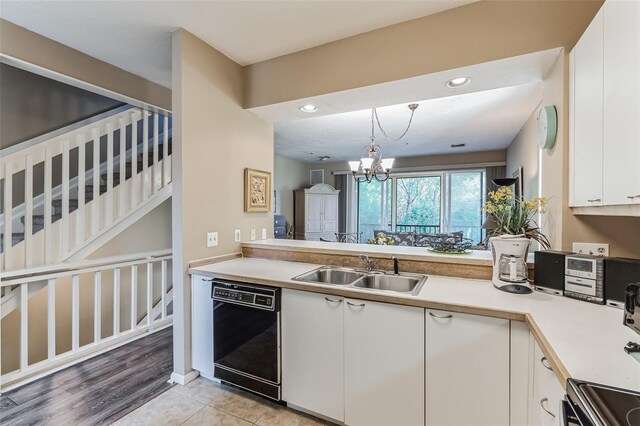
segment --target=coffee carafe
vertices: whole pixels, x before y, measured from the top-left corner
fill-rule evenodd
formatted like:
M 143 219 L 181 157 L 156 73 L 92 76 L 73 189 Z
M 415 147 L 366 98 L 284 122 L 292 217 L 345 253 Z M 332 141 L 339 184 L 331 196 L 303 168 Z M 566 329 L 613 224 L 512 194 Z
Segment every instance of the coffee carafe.
M 496 288 L 507 292 L 527 294 L 532 291 L 531 287 L 528 281 L 528 270 L 526 259 L 530 240 L 522 235 L 502 235 L 497 237 L 493 237 L 489 240 L 492 246 L 493 268 L 492 282 Z

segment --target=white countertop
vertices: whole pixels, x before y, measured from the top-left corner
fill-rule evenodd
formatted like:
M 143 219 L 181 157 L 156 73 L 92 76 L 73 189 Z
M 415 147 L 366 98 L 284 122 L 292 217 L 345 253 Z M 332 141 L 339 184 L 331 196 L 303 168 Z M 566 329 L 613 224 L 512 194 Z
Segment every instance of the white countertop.
M 303 283 L 304 290 L 374 300 L 381 300 L 379 296 L 383 294 L 386 301 L 442 309 L 449 305 L 452 310 L 464 311 L 464 307 L 527 315 L 534 322 L 556 356 L 571 377 L 631 390 L 640 391 L 640 362 L 624 352 L 623 347 L 630 341 L 640 341 L 640 336 L 629 328 L 622 325 L 623 310 L 537 292 L 527 295 L 519 295 L 502 292 L 494 288 L 490 281 L 434 276 L 430 276 L 418 295 L 414 296 L 329 285 Z M 291 288 L 301 287 L 303 284 L 290 279 L 322 265 L 252 258 L 241 258 L 190 269 L 191 274 L 210 276 Z M 368 246 L 374 249 L 381 246 Z M 343 247 L 343 243 L 334 243 Z

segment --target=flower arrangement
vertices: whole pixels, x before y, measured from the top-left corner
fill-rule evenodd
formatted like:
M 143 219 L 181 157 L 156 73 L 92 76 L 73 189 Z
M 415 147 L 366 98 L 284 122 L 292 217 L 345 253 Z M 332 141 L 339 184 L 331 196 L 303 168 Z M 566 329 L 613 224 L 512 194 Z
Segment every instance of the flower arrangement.
M 370 238 L 367 240 L 367 244 L 386 245 L 393 245 L 394 243 L 392 237 L 384 233 L 380 232 L 374 237 L 376 238 Z
M 491 216 L 494 222 L 494 228 L 489 230 L 489 237 L 507 234 L 516 235 L 523 235 L 538 242 L 543 249 L 550 249 L 551 245 L 548 239 L 541 231 L 539 226 L 533 217 L 539 213 L 543 215 L 547 211 L 546 207 L 547 199 L 543 197 L 534 197 L 527 201 L 522 197 L 516 197 L 513 192 L 509 187 L 501 187 L 498 189 L 488 194 L 489 199 L 483 206 L 483 210 Z

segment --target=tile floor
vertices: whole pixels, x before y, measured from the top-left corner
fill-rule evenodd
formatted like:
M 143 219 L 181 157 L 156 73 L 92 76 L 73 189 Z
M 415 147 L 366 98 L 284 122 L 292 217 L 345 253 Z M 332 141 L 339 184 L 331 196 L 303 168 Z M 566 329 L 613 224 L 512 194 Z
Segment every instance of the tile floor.
M 324 421 L 305 414 L 294 411 L 247 392 L 200 377 L 185 386 L 177 385 L 114 423 L 114 426 L 145 425 L 183 425 L 193 426 L 197 425 L 248 426 L 254 424 L 260 426 L 282 425 L 291 426 L 304 426 L 327 425 L 331 424 Z

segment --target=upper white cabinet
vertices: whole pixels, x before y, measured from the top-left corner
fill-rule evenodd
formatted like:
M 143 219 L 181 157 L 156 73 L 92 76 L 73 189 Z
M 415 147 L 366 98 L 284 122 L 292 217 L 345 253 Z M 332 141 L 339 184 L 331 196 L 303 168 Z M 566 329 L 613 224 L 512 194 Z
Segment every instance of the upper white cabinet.
M 340 191 L 326 184 L 317 184 L 310 188 L 295 190 L 295 211 L 294 215 L 295 233 L 296 239 L 314 240 L 325 239 L 334 240 L 336 231 L 338 233 L 338 195 Z
M 282 289 L 282 387 L 283 399 L 289 403 L 339 421 L 344 421 L 344 379 L 343 298 L 293 290 Z
M 575 207 L 590 206 L 611 206 L 640 204 L 640 111 L 640 1 L 606 1 L 570 54 L 570 205 Z M 628 210 L 627 214 L 634 215 L 636 210 Z
M 425 318 L 426 324 L 426 425 L 451 426 L 464 425 L 510 425 L 509 405 L 510 369 L 509 324 L 508 320 L 480 316 L 431 310 L 427 310 Z
M 424 309 L 420 308 L 350 299 L 345 299 L 345 423 L 352 426 L 399 425 L 424 425 Z
M 570 55 L 572 78 L 572 125 L 570 129 L 572 144 L 572 157 L 571 161 L 573 178 L 573 206 L 602 205 L 603 149 L 603 94 L 602 90 L 603 74 L 603 18 L 604 12 L 602 8 L 589 26 Z
M 604 6 L 604 138 L 603 163 L 603 204 L 608 205 L 640 203 L 640 1 L 607 1 Z

